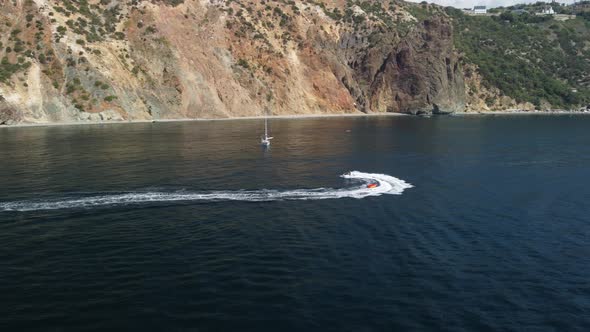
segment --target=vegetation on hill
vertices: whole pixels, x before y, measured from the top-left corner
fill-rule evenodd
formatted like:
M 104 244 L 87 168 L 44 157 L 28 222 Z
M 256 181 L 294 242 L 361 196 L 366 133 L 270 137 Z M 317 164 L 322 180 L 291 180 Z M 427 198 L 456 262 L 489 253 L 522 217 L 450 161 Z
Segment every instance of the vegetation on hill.
M 590 102 L 590 22 L 579 16 L 574 19 L 558 21 L 551 16 L 542 16 L 526 13 L 518 14 L 506 9 L 496 16 L 469 16 L 456 9 L 447 8 L 447 13 L 453 17 L 455 29 L 454 39 L 456 47 L 465 55 L 465 61 L 476 64 L 487 85 L 499 88 L 502 93 L 515 99 L 520 102 L 533 102 L 538 108 L 546 101 L 553 107 L 569 108 Z

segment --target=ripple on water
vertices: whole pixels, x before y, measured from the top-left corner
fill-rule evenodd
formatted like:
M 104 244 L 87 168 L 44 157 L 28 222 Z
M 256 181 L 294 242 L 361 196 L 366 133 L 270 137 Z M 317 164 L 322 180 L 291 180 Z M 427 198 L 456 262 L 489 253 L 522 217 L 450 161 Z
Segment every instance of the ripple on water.
M 235 194 L 240 187 L 260 194 L 331 196 L 323 200 L 223 201 L 148 201 L 46 210 L 0 212 L 0 325 L 6 330 L 68 329 L 75 330 L 235 330 L 434 331 L 525 330 L 584 331 L 590 326 L 588 281 L 590 274 L 588 187 L 583 179 L 589 178 L 590 135 L 585 120 L 561 118 L 446 118 L 418 119 L 402 117 L 326 121 L 322 120 L 273 121 L 271 127 L 279 133 L 270 152 L 262 152 L 251 135 L 261 128 L 257 121 L 102 127 L 42 129 L 30 138 L 0 132 L 0 145 L 8 158 L 0 158 L 0 203 L 43 203 L 128 194 L 163 193 L 178 195 L 212 193 Z M 363 180 L 345 180 L 338 176 L 352 169 L 397 176 L 416 186 L 400 195 L 368 195 Z M 541 143 L 526 130 L 545 134 Z

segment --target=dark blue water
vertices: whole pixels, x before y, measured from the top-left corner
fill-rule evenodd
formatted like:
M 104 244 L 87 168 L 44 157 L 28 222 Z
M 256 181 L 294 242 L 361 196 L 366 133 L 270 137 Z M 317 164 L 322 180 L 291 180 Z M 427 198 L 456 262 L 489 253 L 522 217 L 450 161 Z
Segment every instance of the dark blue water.
M 302 331 L 589 331 L 590 318 L 590 117 L 548 116 L 507 117 L 439 117 L 427 119 L 407 117 L 286 120 L 271 120 L 274 139 L 271 151 L 263 151 L 258 147 L 261 121 L 236 121 L 0 129 L 0 331 L 42 330 L 83 330 Z M 399 195 L 296 200 L 277 199 L 258 201 L 213 199 L 115 201 L 97 205 L 77 204 L 81 197 L 93 202 L 99 198 L 147 193 L 171 194 L 251 191 L 280 193 L 318 188 L 343 191 L 363 184 L 338 177 L 352 170 L 390 175 L 415 185 Z M 16 202 L 29 211 L 6 211 Z

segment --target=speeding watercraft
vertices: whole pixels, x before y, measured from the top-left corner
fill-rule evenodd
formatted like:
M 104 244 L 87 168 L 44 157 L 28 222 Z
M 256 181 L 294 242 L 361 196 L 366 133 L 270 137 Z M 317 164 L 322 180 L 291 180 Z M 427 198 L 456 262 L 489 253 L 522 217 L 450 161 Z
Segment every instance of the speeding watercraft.
M 372 188 L 376 188 L 380 185 L 377 183 L 369 183 L 367 186 L 367 188 L 374 189 Z

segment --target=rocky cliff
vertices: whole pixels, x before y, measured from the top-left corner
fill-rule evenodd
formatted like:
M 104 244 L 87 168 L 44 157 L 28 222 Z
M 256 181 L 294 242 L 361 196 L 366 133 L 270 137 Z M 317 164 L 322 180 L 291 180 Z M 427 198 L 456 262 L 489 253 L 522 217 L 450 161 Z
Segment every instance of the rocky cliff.
M 305 0 L 285 1 L 179 0 L 125 1 L 103 0 L 0 0 L 0 123 L 130 120 L 181 118 L 214 118 L 263 115 L 266 109 L 273 114 L 365 113 L 386 112 L 414 113 L 463 111 L 469 98 L 461 58 L 453 45 L 453 25 L 445 12 L 436 6 L 412 4 L 398 1 Z

